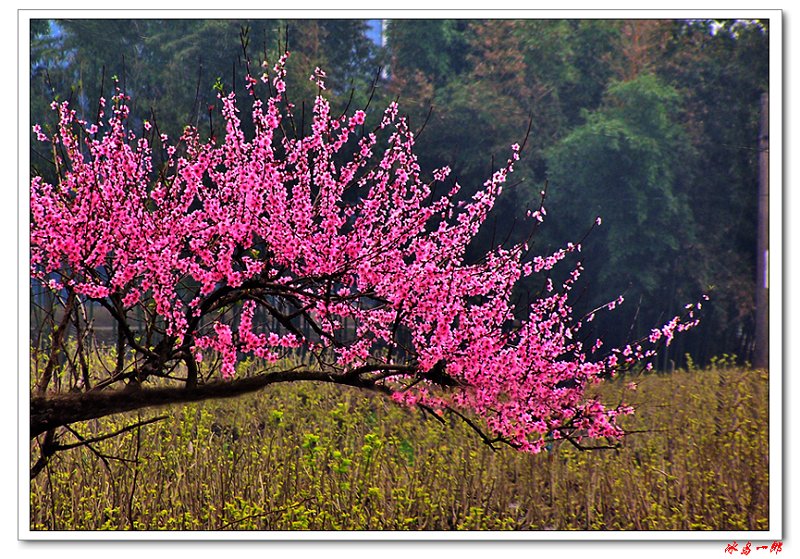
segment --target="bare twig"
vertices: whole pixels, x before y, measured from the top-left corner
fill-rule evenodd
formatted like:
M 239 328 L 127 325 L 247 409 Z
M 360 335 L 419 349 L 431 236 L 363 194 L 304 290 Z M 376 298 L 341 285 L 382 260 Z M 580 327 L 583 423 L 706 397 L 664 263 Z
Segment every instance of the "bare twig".
M 137 423 L 127 426 L 112 433 L 106 434 L 89 439 L 83 439 L 76 443 L 64 444 L 56 444 L 53 448 L 57 451 L 67 450 L 95 443 L 115 437 L 137 428 L 166 419 L 168 415 L 162 415 L 146 420 L 138 421 Z

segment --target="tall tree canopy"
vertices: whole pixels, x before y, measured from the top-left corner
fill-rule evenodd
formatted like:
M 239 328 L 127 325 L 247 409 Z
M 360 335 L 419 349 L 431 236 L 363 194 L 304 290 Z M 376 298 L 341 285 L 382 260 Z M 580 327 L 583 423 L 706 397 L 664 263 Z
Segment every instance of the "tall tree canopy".
M 631 81 L 614 83 L 609 87 L 603 108 L 586 115 L 586 123 L 575 129 L 549 151 L 548 165 L 551 181 L 552 216 L 562 234 L 582 224 L 587 227 L 602 215 L 603 226 L 588 239 L 586 260 L 596 272 L 591 274 L 592 294 L 587 304 L 595 306 L 615 292 L 626 292 L 626 297 L 635 301 L 642 297 L 646 308 L 656 310 L 640 314 L 644 322 L 654 319 L 652 312 L 666 312 L 655 301 L 675 301 L 676 282 L 670 278 L 687 273 L 687 267 L 681 264 L 687 249 L 694 242 L 695 226 L 687 195 L 690 182 L 693 152 L 682 128 L 673 120 L 677 112 L 678 93 L 653 75 L 644 74 Z M 580 200 L 580 204 L 569 204 L 567 200 Z

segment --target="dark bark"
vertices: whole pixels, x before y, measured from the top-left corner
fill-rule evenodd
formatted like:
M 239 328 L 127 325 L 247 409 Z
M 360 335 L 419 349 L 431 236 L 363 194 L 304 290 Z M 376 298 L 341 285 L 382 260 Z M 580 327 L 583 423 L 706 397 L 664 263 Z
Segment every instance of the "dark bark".
M 187 403 L 211 399 L 234 397 L 259 390 L 273 383 L 299 381 L 320 381 L 352 386 L 391 394 L 390 390 L 372 378 L 363 378 L 360 373 L 384 370 L 397 374 L 412 374 L 417 370 L 411 366 L 384 366 L 376 365 L 354 370 L 358 373 L 332 373 L 303 369 L 282 371 L 227 381 L 219 381 L 192 387 L 176 387 L 144 388 L 64 394 L 48 396 L 32 396 L 30 404 L 30 439 L 60 426 L 114 414 L 156 406 Z

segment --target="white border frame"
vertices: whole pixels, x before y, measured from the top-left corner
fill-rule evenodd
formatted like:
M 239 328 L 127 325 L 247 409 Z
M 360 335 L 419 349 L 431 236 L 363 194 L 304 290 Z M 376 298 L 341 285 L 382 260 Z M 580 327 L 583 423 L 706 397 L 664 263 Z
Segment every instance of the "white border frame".
M 783 14 L 781 10 L 413 10 L 53 10 L 22 9 L 18 11 L 18 178 L 18 371 L 18 538 L 22 540 L 101 540 L 105 541 L 168 540 L 186 541 L 190 540 L 365 541 L 576 541 L 715 541 L 719 542 L 776 541 L 784 537 L 783 512 L 788 500 L 783 493 L 783 374 L 783 223 L 782 219 L 783 197 Z M 29 391 L 21 388 L 27 386 L 29 355 L 29 271 L 25 257 L 29 252 L 29 179 L 26 171 L 29 167 L 28 133 L 30 129 L 29 20 L 44 17 L 55 19 L 75 16 L 95 19 L 156 18 L 288 18 L 303 19 L 342 18 L 407 18 L 426 19 L 461 17 L 471 19 L 577 18 L 586 19 L 683 19 L 770 19 L 770 179 L 770 249 L 769 270 L 770 292 L 770 430 L 770 496 L 769 531 L 630 531 L 442 532 L 418 531 L 308 532 L 280 531 L 246 532 L 191 531 L 173 532 L 116 532 L 70 531 L 44 532 L 30 530 L 30 483 L 27 476 L 29 456 Z

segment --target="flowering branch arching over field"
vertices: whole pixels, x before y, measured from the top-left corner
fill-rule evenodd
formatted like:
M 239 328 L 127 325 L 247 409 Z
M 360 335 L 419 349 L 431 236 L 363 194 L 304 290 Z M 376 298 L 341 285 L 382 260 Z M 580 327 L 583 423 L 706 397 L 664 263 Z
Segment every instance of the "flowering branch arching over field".
M 49 376 L 37 379 L 37 395 L 32 400 L 32 436 L 67 422 L 152 404 L 235 394 L 275 382 L 311 379 L 380 390 L 400 402 L 438 413 L 450 410 L 466 419 L 480 417 L 491 433 L 486 442 L 503 441 L 523 451 L 538 452 L 550 438 L 618 438 L 623 434 L 615 418 L 632 410 L 625 405 L 609 408 L 588 396 L 587 389 L 623 366 L 652 357 L 654 345 L 695 324 L 694 310 L 658 329 L 643 343 L 600 353 L 601 341 L 586 348 L 578 335 L 584 319 L 575 319 L 567 298 L 581 271 L 580 263 L 559 290 L 550 281 L 544 295 L 529 306 L 526 319 L 517 321 L 511 292 L 523 278 L 550 269 L 581 246 L 571 244 L 551 255 L 530 257 L 527 244 L 495 248 L 477 261 L 467 261 L 467 250 L 514 169 L 522 147 L 514 144 L 507 160 L 469 201 L 456 201 L 460 186 L 446 166 L 426 176 L 414 156 L 414 135 L 392 102 L 373 131 L 367 130 L 364 110 L 336 117 L 324 95 L 324 72 L 312 76 L 319 87 L 309 134 L 290 134 L 295 118 L 285 95 L 285 55 L 262 79 L 274 93 L 263 102 L 257 95 L 258 80 L 247 75 L 247 91 L 252 97 L 252 135 L 244 132 L 235 94 L 220 94 L 225 138 L 204 140 L 189 126 L 175 144 L 146 121 L 141 136 L 128 129 L 128 98 L 117 88 L 107 120 L 92 124 L 79 120 L 66 103 L 52 105 L 59 115 L 59 129 L 50 137 L 37 127 L 38 138 L 51 146 L 60 178 L 55 185 L 35 176 L 31 184 L 31 275 L 36 281 L 81 300 L 103 305 L 118 324 L 121 345 L 135 356 L 134 362 L 93 387 L 80 384 L 80 395 L 48 395 Z M 138 386 L 151 376 L 177 380 L 185 386 L 109 391 L 114 382 Z M 248 355 L 267 362 L 267 372 L 251 378 L 238 377 L 236 363 Z M 285 358 L 304 347 L 308 364 L 290 369 Z M 146 316 L 147 335 L 129 325 L 135 310 Z M 215 378 L 206 378 L 198 371 L 213 359 L 220 359 Z M 154 142 L 163 147 L 165 163 L 156 173 L 153 159 Z M 529 217 L 537 223 L 545 212 L 541 207 Z

